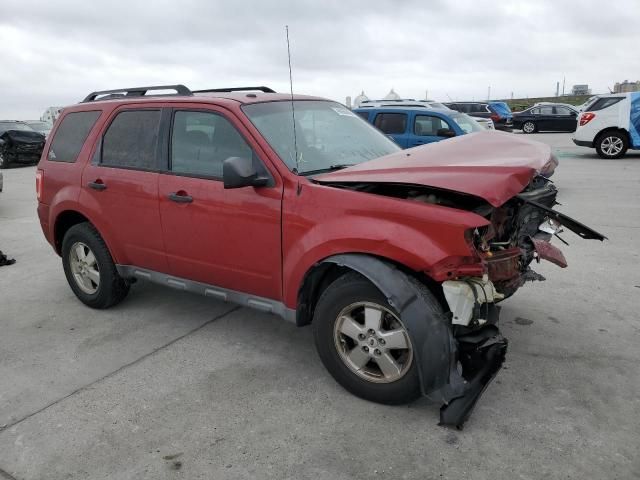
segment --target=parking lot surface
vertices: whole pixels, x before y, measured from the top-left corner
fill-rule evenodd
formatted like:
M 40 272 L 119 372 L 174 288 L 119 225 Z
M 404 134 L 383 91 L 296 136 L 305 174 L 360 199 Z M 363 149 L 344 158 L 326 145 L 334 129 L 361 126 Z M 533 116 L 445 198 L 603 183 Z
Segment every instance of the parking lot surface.
M 4 170 L 5 191 L 0 194 L 0 249 L 18 262 L 0 269 L 0 479 L 257 479 L 261 478 L 322 479 L 380 478 L 399 479 L 627 479 L 640 477 L 640 319 L 640 153 L 631 153 L 623 160 L 600 160 L 592 149 L 574 147 L 568 134 L 537 134 L 531 138 L 552 144 L 561 162 L 553 178 L 559 189 L 560 210 L 607 235 L 608 242 L 585 241 L 568 231 L 561 235 L 570 245 L 554 240 L 568 258 L 567 270 L 545 263 L 533 267 L 548 280 L 527 285 L 503 304 L 501 329 L 510 342 L 506 365 L 485 393 L 463 432 L 437 426 L 439 407 L 424 400 L 408 406 L 389 407 L 363 401 L 342 390 L 323 368 L 313 346 L 311 328 L 298 328 L 275 317 L 139 281 L 124 302 L 108 311 L 94 311 L 79 303 L 67 285 L 60 260 L 44 240 L 36 214 L 33 167 Z

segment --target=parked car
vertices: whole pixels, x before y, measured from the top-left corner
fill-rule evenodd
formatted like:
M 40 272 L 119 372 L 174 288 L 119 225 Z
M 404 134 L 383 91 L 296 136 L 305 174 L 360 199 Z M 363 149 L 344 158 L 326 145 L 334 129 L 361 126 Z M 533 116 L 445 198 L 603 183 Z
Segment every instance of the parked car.
M 25 123 L 31 127 L 31 128 L 47 137 L 52 129 L 52 124 L 43 121 L 37 120 L 27 120 L 23 123 Z
M 13 163 L 32 164 L 37 163 L 40 158 L 45 142 L 45 137 L 34 130 L 24 122 L 8 120 L 0 120 L 0 169 L 6 168 Z
M 546 104 L 540 104 L 540 105 L 532 107 L 522 112 L 513 113 L 513 128 L 521 130 L 525 133 L 529 134 L 544 131 L 559 131 L 572 132 L 576 130 L 578 113 L 575 109 L 566 106 Z
M 109 308 L 125 299 L 134 280 L 145 280 L 280 315 L 300 326 L 312 324 L 318 355 L 335 380 L 352 393 L 368 400 L 391 404 L 408 402 L 423 394 L 443 402 L 441 423 L 460 426 L 503 362 L 507 345 L 496 324 L 499 312 L 496 303 L 513 293 L 528 280 L 543 279 L 529 268 L 534 257 L 567 266 L 561 251 L 549 242 L 561 224 L 585 238 L 604 239 L 602 235 L 552 209 L 557 192 L 553 184 L 539 174 L 552 159 L 550 147 L 522 137 L 492 132 L 479 132 L 405 151 L 342 105 L 322 98 L 275 93 L 266 87 L 216 89 L 193 92 L 182 84 L 90 93 L 80 104 L 65 108 L 52 131 L 36 173 L 38 213 L 44 235 L 61 259 L 68 284 L 80 301 L 93 308 Z M 176 95 L 153 96 L 153 92 L 172 90 Z
M 474 117 L 489 118 L 493 121 L 495 129 L 510 131 L 512 127 L 512 113 L 508 105 L 504 102 L 452 102 L 444 104 L 449 108 L 469 115 Z
M 601 95 L 589 104 L 586 111 L 582 112 L 579 117 L 579 124 L 573 136 L 573 142 L 577 145 L 596 149 L 598 155 L 602 158 L 614 159 L 623 157 L 629 149 L 640 150 L 640 92 L 631 92 L 633 93 Z
M 539 102 L 533 105 L 534 107 L 543 106 L 559 106 L 566 107 L 573 111 L 579 112 L 579 108 L 577 106 L 570 104 L 566 103 L 552 102 Z M 525 110 L 527 109 L 522 109 Z
M 364 100 L 358 108 L 369 108 L 392 107 L 418 107 L 442 109 L 449 109 L 444 104 L 433 100 L 398 99 L 396 100 Z
M 353 110 L 357 115 L 366 120 L 392 139 L 403 148 L 407 148 L 439 141 L 453 137 L 484 130 L 472 117 L 449 109 L 428 109 L 417 107 L 381 107 L 379 108 L 362 108 Z

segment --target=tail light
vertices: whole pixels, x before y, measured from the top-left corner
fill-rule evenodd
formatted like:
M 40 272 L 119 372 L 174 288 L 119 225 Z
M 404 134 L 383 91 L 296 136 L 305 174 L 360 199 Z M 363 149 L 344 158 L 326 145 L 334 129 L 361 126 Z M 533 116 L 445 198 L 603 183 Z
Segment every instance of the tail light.
M 585 112 L 581 114 L 579 122 L 580 126 L 583 126 L 590 122 L 594 117 L 595 119 L 596 114 L 591 112 Z
M 495 122 L 497 122 L 501 119 L 500 115 L 496 114 L 497 113 L 492 113 L 490 116 L 491 120 Z
M 44 171 L 40 169 L 36 169 L 36 193 L 38 201 L 40 201 L 42 196 L 42 192 L 44 175 Z

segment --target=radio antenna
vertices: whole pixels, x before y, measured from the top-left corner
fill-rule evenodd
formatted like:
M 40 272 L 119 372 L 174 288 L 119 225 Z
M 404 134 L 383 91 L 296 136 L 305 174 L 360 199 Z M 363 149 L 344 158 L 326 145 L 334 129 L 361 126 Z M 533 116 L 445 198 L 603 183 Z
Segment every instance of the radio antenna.
M 289 78 L 290 82 L 291 108 L 292 113 L 293 129 L 294 144 L 295 162 L 295 173 L 297 174 L 299 170 L 298 159 L 297 139 L 296 128 L 295 109 L 294 105 L 293 90 L 292 76 L 291 59 L 290 49 L 289 34 L 288 25 L 285 25 L 288 57 Z

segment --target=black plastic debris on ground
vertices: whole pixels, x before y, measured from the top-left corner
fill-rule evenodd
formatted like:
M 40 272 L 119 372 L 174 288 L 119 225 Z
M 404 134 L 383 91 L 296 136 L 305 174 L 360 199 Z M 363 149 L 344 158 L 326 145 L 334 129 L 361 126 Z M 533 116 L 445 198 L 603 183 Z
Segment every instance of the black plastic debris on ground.
M 15 263 L 16 262 L 15 259 L 11 259 L 6 256 L 1 250 L 0 252 L 0 267 L 2 266 L 11 265 Z

